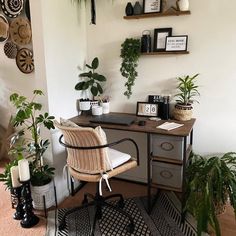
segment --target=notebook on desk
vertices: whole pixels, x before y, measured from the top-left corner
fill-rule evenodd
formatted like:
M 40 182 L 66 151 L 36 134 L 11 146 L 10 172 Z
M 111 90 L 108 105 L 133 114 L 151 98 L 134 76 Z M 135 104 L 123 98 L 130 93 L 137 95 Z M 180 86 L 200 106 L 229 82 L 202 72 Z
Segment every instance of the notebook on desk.
M 103 115 L 95 117 L 91 119 L 90 118 L 90 122 L 94 123 L 103 124 L 109 124 L 126 125 L 128 126 L 135 122 L 135 117 L 128 116 L 122 115 L 113 115 L 105 114 L 107 115 Z

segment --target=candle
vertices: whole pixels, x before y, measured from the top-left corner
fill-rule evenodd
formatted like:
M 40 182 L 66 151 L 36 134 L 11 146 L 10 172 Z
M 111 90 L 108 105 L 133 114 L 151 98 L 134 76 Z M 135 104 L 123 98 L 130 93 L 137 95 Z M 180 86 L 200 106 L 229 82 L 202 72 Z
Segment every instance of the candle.
M 29 164 L 28 160 L 24 159 L 23 159 L 19 161 L 18 160 L 19 171 L 19 175 L 20 181 L 28 181 L 30 178 Z
M 21 185 L 21 183 L 19 181 L 19 170 L 18 166 L 12 166 L 10 169 L 11 176 L 12 186 L 14 188 L 20 187 Z

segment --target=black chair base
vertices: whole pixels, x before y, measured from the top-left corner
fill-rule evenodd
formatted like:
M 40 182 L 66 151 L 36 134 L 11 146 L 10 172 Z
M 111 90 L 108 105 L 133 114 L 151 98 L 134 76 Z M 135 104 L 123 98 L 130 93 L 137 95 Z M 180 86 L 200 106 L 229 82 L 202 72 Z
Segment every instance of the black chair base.
M 124 204 L 124 200 L 122 195 L 120 194 L 113 194 L 106 197 L 99 196 L 98 188 L 97 186 L 97 192 L 95 196 L 89 193 L 84 194 L 84 198 L 82 202 L 82 206 L 76 207 L 67 211 L 64 215 L 61 221 L 59 226 L 59 230 L 63 230 L 66 226 L 66 217 L 70 214 L 76 211 L 86 208 L 90 206 L 95 206 L 95 216 L 93 220 L 93 223 L 90 236 L 93 236 L 96 223 L 96 221 L 102 218 L 102 209 L 103 207 L 107 207 L 111 208 L 115 210 L 129 219 L 130 223 L 128 224 L 126 228 L 129 233 L 133 233 L 135 227 L 133 219 L 130 215 L 123 210 Z M 116 205 L 113 205 L 107 202 L 106 201 L 112 198 L 117 198 L 118 196 L 119 200 Z M 91 203 L 90 201 L 89 203 L 88 198 L 92 199 Z

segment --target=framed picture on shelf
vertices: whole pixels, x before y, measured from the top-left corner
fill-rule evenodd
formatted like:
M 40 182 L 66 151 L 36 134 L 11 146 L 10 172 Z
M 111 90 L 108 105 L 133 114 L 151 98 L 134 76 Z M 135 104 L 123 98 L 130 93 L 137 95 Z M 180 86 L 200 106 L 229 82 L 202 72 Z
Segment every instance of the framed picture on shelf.
M 183 51 L 187 51 L 188 36 L 186 35 L 182 35 L 180 36 L 176 36 L 166 37 L 166 51 L 172 52 Z
M 162 0 L 143 0 L 143 5 L 144 13 L 156 13 L 161 12 L 161 6 Z
M 168 37 L 172 35 L 172 28 L 159 28 L 154 30 L 154 39 L 153 50 L 154 52 L 158 52 L 165 51 L 166 47 L 166 37 Z
M 158 104 L 154 104 L 146 102 L 137 102 L 136 115 L 139 116 L 153 117 L 157 117 L 158 115 Z

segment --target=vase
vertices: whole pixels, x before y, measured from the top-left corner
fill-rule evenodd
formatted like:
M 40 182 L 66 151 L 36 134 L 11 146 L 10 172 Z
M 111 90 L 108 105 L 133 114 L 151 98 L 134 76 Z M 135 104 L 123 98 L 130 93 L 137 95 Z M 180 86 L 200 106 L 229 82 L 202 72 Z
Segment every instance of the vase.
M 142 10 L 143 11 L 142 7 L 138 1 L 136 1 L 136 2 L 133 9 L 133 14 L 136 15 L 142 14 Z
M 103 110 L 103 114 L 108 114 L 110 111 L 109 107 L 111 106 L 109 104 L 111 103 L 107 102 L 103 102 L 102 105 Z
M 129 16 L 133 15 L 133 7 L 131 3 L 132 2 L 128 2 L 125 9 L 126 16 Z
M 189 0 L 179 0 L 178 2 L 179 10 L 181 11 L 185 11 L 189 10 Z
M 92 109 L 92 115 L 96 116 L 101 115 L 102 115 L 103 111 L 103 108 L 100 106 L 93 106 Z

